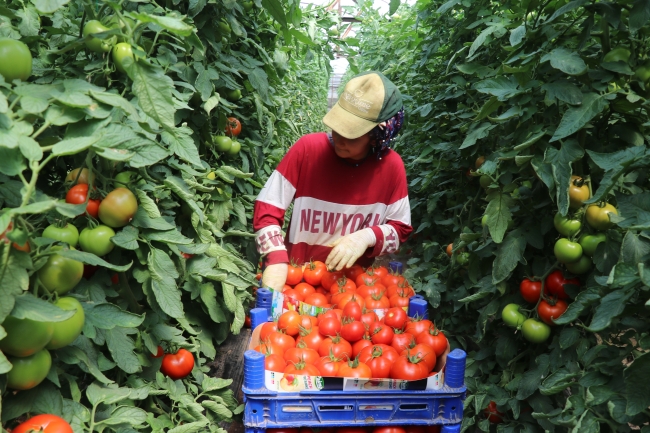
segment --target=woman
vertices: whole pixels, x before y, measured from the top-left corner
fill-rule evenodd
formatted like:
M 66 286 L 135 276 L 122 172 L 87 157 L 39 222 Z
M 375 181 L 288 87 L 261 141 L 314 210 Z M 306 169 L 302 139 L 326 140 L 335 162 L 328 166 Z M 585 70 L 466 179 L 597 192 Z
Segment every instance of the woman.
M 324 261 L 329 269 L 341 270 L 358 262 L 369 265 L 374 257 L 395 252 L 412 231 L 405 168 L 400 156 L 390 148 L 391 141 L 398 134 L 403 122 L 403 111 L 400 91 L 382 73 L 366 72 L 355 77 L 348 82 L 338 101 L 322 120 L 332 130 L 332 134 L 320 133 L 308 134 L 300 138 L 290 149 L 266 183 L 255 203 L 253 226 L 256 232 L 256 243 L 265 265 L 262 281 L 264 287 L 282 290 L 285 283 L 290 260 L 300 264 L 312 260 Z M 282 227 L 286 210 L 293 201 L 294 208 L 285 240 L 282 236 Z

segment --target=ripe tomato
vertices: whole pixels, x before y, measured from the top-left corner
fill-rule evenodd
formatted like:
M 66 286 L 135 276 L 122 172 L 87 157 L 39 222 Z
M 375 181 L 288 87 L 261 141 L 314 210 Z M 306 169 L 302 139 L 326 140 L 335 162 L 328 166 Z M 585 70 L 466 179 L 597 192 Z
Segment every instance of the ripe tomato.
M 526 278 L 520 283 L 520 292 L 523 298 L 528 302 L 532 303 L 536 303 L 539 299 L 541 292 L 541 288 L 542 284 L 541 281 L 532 281 Z
M 258 345 L 254 347 L 253 351 L 254 350 L 263 354 L 266 356 L 273 355 L 278 355 L 284 358 L 284 349 L 278 345 L 267 341 L 268 342 L 263 342 Z
M 340 365 L 338 373 L 339 377 L 368 378 L 372 378 L 372 372 L 368 365 L 358 361 L 358 357 L 353 360 L 349 360 L 348 362 L 344 362 Z
M 283 295 L 290 298 L 295 299 L 298 301 L 304 301 L 304 296 L 302 296 L 302 294 L 298 292 L 294 289 L 283 290 Z
M 13 80 L 17 79 L 25 82 L 30 76 L 32 71 L 32 55 L 27 45 L 20 41 L 8 38 L 0 38 L 0 75 L 2 75 L 7 83 L 12 83 Z
M 390 370 L 396 358 L 392 352 L 384 350 L 378 346 L 374 346 L 369 357 L 368 355 L 358 358 L 370 368 L 372 378 L 388 378 L 390 374 Z
M 430 371 L 428 366 L 422 357 L 418 354 L 412 354 L 412 351 L 407 351 L 406 356 L 400 356 L 393 364 L 390 371 L 390 377 L 394 379 L 413 380 L 423 379 L 427 377 Z
M 79 237 L 79 232 L 77 228 L 73 225 L 68 223 L 64 227 L 60 227 L 55 224 L 51 224 L 43 231 L 42 236 L 43 237 L 56 240 L 62 242 L 64 242 L 73 247 L 77 245 Z
M 277 345 L 281 347 L 284 352 L 293 347 L 295 347 L 296 342 L 295 342 L 294 338 L 284 333 L 279 331 L 275 331 L 270 333 L 268 337 L 268 341 Z
M 356 281 L 356 279 L 360 274 L 364 273 L 364 269 L 359 265 L 356 264 L 352 266 L 352 267 L 344 269 L 344 272 L 345 276 L 353 281 Z
M 564 285 L 569 284 L 579 286 L 580 284 L 579 279 L 566 279 L 561 271 L 557 270 L 547 276 L 545 283 L 545 287 L 548 292 L 549 293 L 557 298 L 562 299 L 568 299 L 568 295 L 566 293 L 564 289 Z
M 66 175 L 65 182 L 75 184 L 86 184 L 95 183 L 95 174 L 91 172 L 86 168 L 81 169 L 77 168 L 72 170 Z
M 296 344 L 300 344 L 300 342 L 305 342 L 306 346 L 317 351 L 321 344 L 325 338 L 321 335 L 317 326 L 315 326 L 308 330 L 304 328 L 301 331 L 300 335 L 296 340 Z
M 614 224 L 610 220 L 610 214 L 618 215 L 617 209 L 612 205 L 608 203 L 601 205 L 603 206 L 594 204 L 588 206 L 585 215 L 587 223 L 596 230 L 606 230 Z
M 322 277 L 327 273 L 327 267 L 322 262 L 314 261 L 310 261 L 306 266 L 303 272 L 303 277 L 305 281 L 313 286 L 317 286 L 321 285 Z
M 260 341 L 266 341 L 270 334 L 277 331 L 278 327 L 277 322 L 273 321 L 275 322 L 266 322 L 261 325 L 260 336 Z
M 39 280 L 48 292 L 55 292 L 62 295 L 73 289 L 81 279 L 83 275 L 84 267 L 83 263 L 62 256 L 55 253 L 48 257 L 46 264 L 38 271 Z M 55 252 L 62 249 L 58 246 L 53 246 L 50 251 Z
M 295 286 L 294 289 L 303 299 L 307 297 L 309 295 L 313 293 L 315 293 L 315 288 L 310 284 L 306 282 L 302 283 L 300 283 Z
M 160 358 L 164 356 L 164 349 L 161 347 L 163 346 L 158 345 L 157 348 L 156 354 L 151 354 L 150 356 L 153 358 Z
M 117 188 L 112 191 L 104 198 L 99 206 L 99 219 L 105 224 L 110 227 L 117 228 L 127 225 L 132 219 L 138 208 L 136 197 L 128 188 Z
M 287 363 L 295 363 L 304 362 L 310 364 L 314 364 L 319 360 L 320 356 L 317 351 L 311 348 L 307 347 L 306 343 L 297 343 L 296 347 L 291 348 L 287 350 L 284 354 L 284 358 Z
M 355 292 L 358 296 L 365 298 L 372 295 L 377 295 L 386 293 L 386 288 L 379 282 L 372 282 L 367 284 L 363 284 L 358 286 Z
M 242 130 L 241 124 L 239 120 L 233 117 L 228 117 L 226 122 L 225 131 L 226 135 L 233 136 L 238 136 L 241 132 L 241 128 Z
M 352 353 L 352 348 L 349 342 L 348 342 L 339 336 L 325 338 L 321 344 L 318 351 L 321 356 L 327 356 L 331 354 L 336 357 L 342 360 L 348 360 Z
M 390 272 L 387 275 L 382 278 L 381 283 L 387 288 L 393 285 L 406 284 L 406 279 L 401 275 L 396 273 Z
M 39 322 L 28 319 L 21 319 L 11 316 L 7 316 L 2 325 L 8 335 L 0 341 L 0 349 L 7 354 L 19 357 L 24 357 L 29 356 L 41 350 L 48 344 L 52 337 L 54 331 L 54 327 L 51 322 Z
M 502 423 L 504 414 L 497 409 L 497 405 L 494 401 L 490 401 L 488 405 L 484 410 L 484 414 L 490 423 L 498 424 L 496 423 Z
M 303 362 L 301 362 L 294 364 L 288 363 L 284 371 L 285 376 L 288 375 L 298 375 L 319 376 L 320 372 L 315 365 Z
M 402 308 L 394 307 L 389 309 L 386 313 L 384 317 L 384 323 L 392 328 L 397 329 L 404 329 L 406 325 L 408 318 L 406 311 Z
M 320 357 L 314 364 L 319 371 L 321 376 L 328 377 L 337 377 L 342 361 L 338 358 L 332 355 L 334 354 L 328 354 L 330 355 Z
M 390 286 L 388 286 L 386 290 L 386 294 L 389 298 L 397 294 L 401 294 L 401 296 L 405 296 L 410 297 L 414 295 L 415 293 L 412 287 L 405 281 L 404 283 Z
M 7 374 L 7 387 L 12 389 L 21 390 L 26 390 L 34 388 L 42 382 L 46 377 L 50 370 L 52 361 L 51 356 L 48 350 L 44 349 L 25 357 L 8 357 L 9 362 L 14 366 Z
M 301 318 L 300 323 L 300 327 L 306 329 L 304 330 L 309 330 L 317 326 L 318 322 L 317 318 L 313 316 L 305 315 L 301 315 L 300 318 Z
M 12 431 L 12 433 L 26 433 L 34 431 L 34 432 L 51 433 L 73 433 L 73 429 L 64 419 L 52 414 L 42 414 L 33 417 L 15 427 Z
M 321 282 L 321 286 L 326 290 L 332 292 L 332 287 L 337 281 L 339 279 L 344 277 L 343 271 L 328 271 L 326 268 L 326 271 L 322 277 Z
M 404 427 L 398 426 L 384 426 L 380 427 L 375 427 L 372 431 L 371 433 L 406 433 L 406 431 Z
M 282 355 L 276 354 L 269 354 L 271 355 L 266 355 L 265 360 L 265 369 L 271 371 L 282 373 L 286 368 L 287 364 Z
M 160 369 L 162 373 L 174 380 L 186 378 L 190 374 L 194 366 L 195 361 L 192 353 L 185 349 L 180 348 L 175 354 L 168 353 L 163 356 L 162 363 Z
M 588 200 L 590 198 L 589 189 L 587 185 L 585 184 L 583 179 L 578 176 L 572 175 L 570 180 L 569 189 L 568 193 L 569 193 L 570 208 L 575 210 L 582 206 L 584 201 Z
M 394 334 L 394 336 L 390 345 L 399 353 L 400 353 L 408 348 L 413 345 L 415 345 L 416 339 L 412 334 L 408 333 L 398 330 L 398 332 Z
M 446 253 L 450 258 L 453 254 L 453 243 L 451 243 L 447 245 L 446 249 Z
M 341 337 L 351 343 L 354 343 L 362 339 L 366 331 L 366 329 L 363 323 L 359 321 L 351 319 L 348 319 L 347 323 L 344 319 L 343 325 L 341 327 L 340 333 Z
M 410 333 L 417 337 L 417 335 L 425 331 L 434 325 L 430 320 L 421 318 L 411 318 L 407 324 L 405 330 L 408 333 Z
M 372 268 L 368 268 L 365 272 L 358 275 L 355 280 L 357 287 L 363 285 L 371 285 L 375 282 L 380 282 L 381 277 L 375 274 Z
M 374 275 L 379 276 L 381 282 L 382 279 L 387 276 L 389 272 L 387 268 L 384 266 L 374 266 L 373 264 L 372 268 Z
M 364 299 L 365 307 L 369 309 L 386 309 L 390 308 L 390 303 L 389 299 L 385 296 L 383 296 L 383 291 L 382 293 L 368 296 Z
M 279 316 L 278 323 L 278 330 L 283 331 L 288 335 L 293 336 L 298 335 L 299 331 L 299 327 L 301 323 L 301 318 L 299 313 L 295 311 L 287 311 Z
M 376 313 L 372 310 L 370 310 L 366 311 L 366 310 L 362 308 L 363 313 L 361 317 L 361 322 L 363 322 L 366 326 L 366 327 L 370 328 L 374 323 L 379 321 L 379 319 Z
M 403 291 L 394 295 L 389 298 L 389 306 L 392 308 L 398 308 L 402 309 L 404 308 L 408 308 L 409 303 L 411 297 L 406 295 Z
M 286 280 L 286 284 L 291 285 L 289 286 L 294 286 L 301 282 L 303 277 L 303 272 L 301 267 L 291 262 L 288 266 L 288 271 Z
M 366 333 L 363 337 L 363 338 L 359 340 L 352 345 L 352 358 L 356 358 L 364 348 L 373 346 L 373 344 L 369 338 Z
M 341 321 L 337 318 L 331 317 L 327 317 L 327 318 L 320 320 L 318 325 L 319 331 L 323 336 L 334 336 L 338 334 L 341 330 L 341 325 L 342 327 Z
M 354 302 L 358 304 L 361 308 L 365 308 L 365 303 L 363 298 L 359 295 L 354 292 L 348 292 L 341 296 L 338 300 L 337 305 L 339 309 L 344 309 L 346 305 L 350 302 Z
M 351 291 L 355 291 L 357 287 L 353 280 L 352 280 L 344 276 L 337 279 L 330 287 L 330 292 L 334 294 L 334 293 L 338 293 Z
M 552 319 L 557 319 L 568 309 L 568 304 L 564 301 L 560 299 L 555 300 L 551 300 L 549 303 L 545 300 L 541 300 L 537 308 L 538 314 L 541 320 L 547 324 L 552 326 L 556 325 L 555 324 Z
M 431 347 L 434 351 L 434 352 L 438 358 L 444 353 L 448 346 L 448 341 L 446 337 L 443 332 L 438 330 L 435 326 L 429 328 L 424 332 L 417 335 L 415 339 L 416 343 L 420 344 L 424 344 Z
M 111 240 L 112 237 L 115 236 L 115 231 L 110 227 L 100 224 L 93 228 L 87 227 L 83 229 L 79 237 L 80 246 L 83 251 L 91 253 L 101 257 L 112 251 L 115 246 Z
M 101 201 L 96 199 L 90 199 L 89 197 L 87 201 L 89 185 L 87 184 L 80 184 L 75 185 L 68 190 L 65 201 L 71 204 L 78 204 L 87 203 L 86 209 L 86 213 L 94 218 L 98 218 L 98 211 Z
M 326 296 L 324 294 L 320 293 L 313 293 L 305 297 L 304 302 L 309 305 L 316 306 L 321 306 L 321 307 L 327 304 L 328 304 L 328 300 Z
M 85 316 L 83 308 L 77 299 L 70 297 L 61 297 L 53 304 L 62 309 L 69 311 L 76 311 L 73 316 L 63 321 L 51 323 L 53 330 L 52 337 L 45 347 L 50 350 L 58 349 L 66 346 L 72 343 L 81 333 L 85 320 Z
M 375 322 L 369 330 L 371 341 L 375 344 L 390 344 L 394 336 L 394 332 L 392 328 L 384 324 L 379 322 Z
M 422 358 L 427 365 L 429 371 L 433 371 L 436 364 L 437 358 L 436 354 L 431 346 L 425 344 L 419 343 L 412 347 L 400 353 L 400 356 L 416 355 Z

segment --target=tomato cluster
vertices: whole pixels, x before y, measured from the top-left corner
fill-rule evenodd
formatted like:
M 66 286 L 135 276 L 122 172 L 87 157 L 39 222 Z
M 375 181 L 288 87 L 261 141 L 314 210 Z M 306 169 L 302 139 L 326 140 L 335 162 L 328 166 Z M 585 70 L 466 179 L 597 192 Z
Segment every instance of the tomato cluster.
M 266 356 L 265 369 L 290 374 L 332 377 L 387 378 L 410 380 L 423 379 L 435 373 L 436 360 L 444 353 L 448 346 L 447 338 L 429 319 L 409 318 L 402 307 L 391 307 L 381 319 L 373 310 L 364 312 L 358 298 L 348 300 L 343 307 L 328 310 L 317 317 L 299 314 L 295 311 L 288 311 L 279 316 L 277 322 L 268 322 L 261 325 L 259 343 L 254 349 Z
M 265 430 L 268 433 L 440 433 L 442 427 L 438 425 L 416 425 L 392 426 L 355 426 L 332 428 L 313 428 L 309 427 L 295 428 L 273 428 Z
M 284 295 L 310 305 L 327 308 L 337 308 L 343 310 L 347 303 L 354 301 L 360 306 L 363 313 L 373 310 L 385 310 L 395 307 L 407 308 L 411 297 L 415 295 L 414 290 L 403 276 L 389 271 L 383 266 L 365 268 L 356 265 L 341 271 L 329 271 L 324 263 L 319 261 L 313 261 L 301 266 L 290 263 L 286 283 L 283 291 Z

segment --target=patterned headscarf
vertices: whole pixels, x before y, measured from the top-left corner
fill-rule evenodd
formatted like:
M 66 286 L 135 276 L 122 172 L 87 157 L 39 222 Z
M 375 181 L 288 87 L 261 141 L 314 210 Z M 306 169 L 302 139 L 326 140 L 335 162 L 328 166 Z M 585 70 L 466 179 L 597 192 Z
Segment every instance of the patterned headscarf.
M 371 137 L 375 140 L 375 144 L 372 148 L 372 152 L 376 154 L 377 159 L 381 159 L 387 151 L 387 150 L 391 148 L 392 141 L 398 134 L 403 126 L 404 116 L 403 106 L 395 115 L 384 122 L 376 126 L 371 132 Z

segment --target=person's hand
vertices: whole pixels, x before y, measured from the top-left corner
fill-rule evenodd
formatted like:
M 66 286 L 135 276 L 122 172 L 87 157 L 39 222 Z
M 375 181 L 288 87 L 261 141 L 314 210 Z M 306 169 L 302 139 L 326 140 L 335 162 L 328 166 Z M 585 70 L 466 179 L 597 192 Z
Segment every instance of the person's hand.
M 267 266 L 263 273 L 262 278 L 262 286 L 278 291 L 282 292 L 285 284 L 288 272 L 288 265 L 285 263 L 280 263 Z
M 374 232 L 369 227 L 365 229 L 355 232 L 337 239 L 332 245 L 334 247 L 328 256 L 325 262 L 328 269 L 334 269 L 338 271 L 344 268 L 351 267 L 364 253 L 368 248 L 375 245 L 376 239 Z

